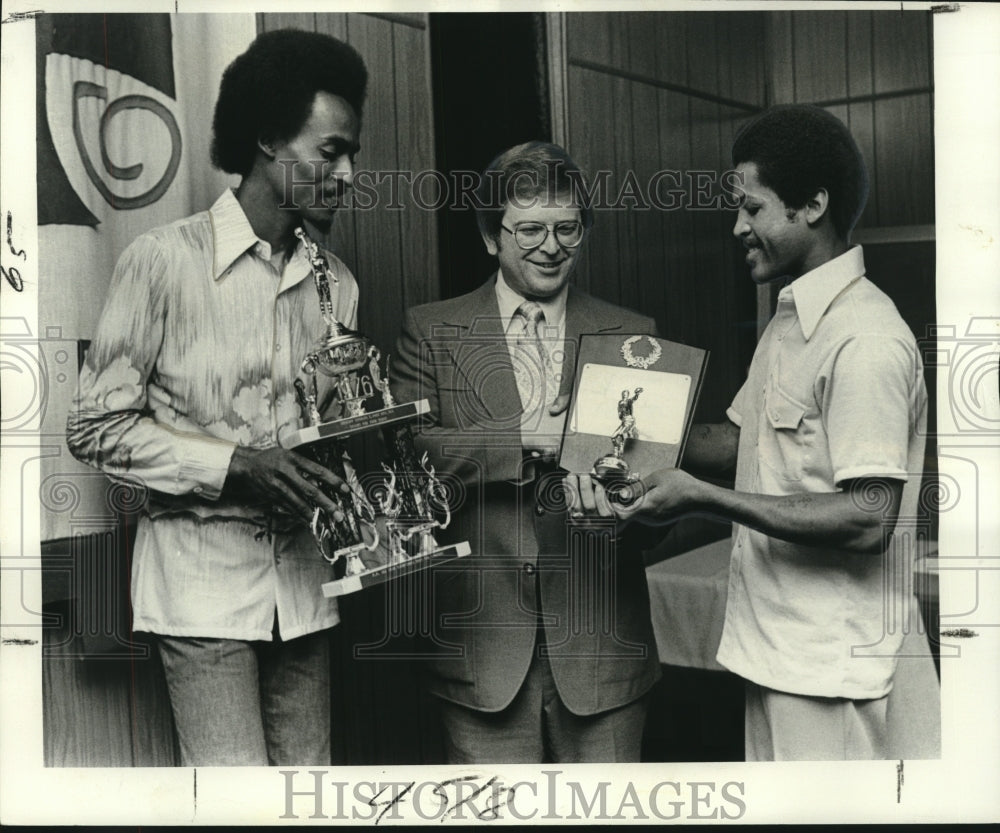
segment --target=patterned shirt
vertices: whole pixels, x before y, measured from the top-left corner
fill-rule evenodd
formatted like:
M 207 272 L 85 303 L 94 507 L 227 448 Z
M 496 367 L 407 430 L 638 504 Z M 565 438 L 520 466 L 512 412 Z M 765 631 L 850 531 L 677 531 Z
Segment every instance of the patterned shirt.
M 302 360 L 324 330 L 307 254 L 299 243 L 280 274 L 270 262 L 270 245 L 256 236 L 233 192 L 226 191 L 211 209 L 141 235 L 124 252 L 113 275 L 107 302 L 81 374 L 79 393 L 68 420 L 68 445 L 75 456 L 112 476 L 141 481 L 150 491 L 148 512 L 140 519 L 133 558 L 132 591 L 135 630 L 171 635 L 270 640 L 276 610 L 281 638 L 287 639 L 337 624 L 336 603 L 322 596 L 321 584 L 333 578 L 305 527 L 274 527 L 267 507 L 220 498 L 234 447 L 271 448 L 303 423 L 293 384 Z M 358 286 L 350 271 L 333 255 L 326 253 L 335 280 L 330 282 L 335 314 L 346 326 L 356 327 Z M 319 402 L 326 397 L 322 378 Z
M 888 297 L 866 279 L 862 248 L 854 247 L 781 289 L 775 314 L 757 348 L 746 380 L 727 414 L 741 428 L 735 486 L 738 491 L 774 495 L 835 492 L 854 478 L 888 478 L 906 481 L 892 546 L 884 556 L 847 552 L 832 546 L 807 546 L 778 540 L 742 525 L 735 524 L 724 630 L 717 656 L 718 662 L 741 676 L 766 687 L 797 694 L 860 699 L 881 697 L 889 691 L 903 632 L 899 614 L 908 615 L 912 588 L 907 573 L 923 465 L 927 398 L 920 356 L 913 335 Z

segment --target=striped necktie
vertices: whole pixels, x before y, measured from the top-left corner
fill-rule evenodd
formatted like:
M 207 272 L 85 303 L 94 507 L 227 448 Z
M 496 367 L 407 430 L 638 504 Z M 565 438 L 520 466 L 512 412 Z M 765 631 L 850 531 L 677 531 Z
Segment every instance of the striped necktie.
M 551 378 L 549 357 L 541 339 L 540 327 L 544 324 L 545 319 L 544 312 L 536 302 L 526 300 L 518 308 L 511 320 L 511 331 L 516 337 L 515 341 L 514 370 L 523 409 L 526 414 L 536 411 L 555 396 L 556 390 L 547 390 L 547 381 Z

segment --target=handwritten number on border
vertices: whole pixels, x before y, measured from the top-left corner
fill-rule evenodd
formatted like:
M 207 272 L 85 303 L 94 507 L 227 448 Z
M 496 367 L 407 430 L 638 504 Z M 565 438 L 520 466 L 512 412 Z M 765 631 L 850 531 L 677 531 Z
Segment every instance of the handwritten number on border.
M 23 291 L 23 280 L 18 269 L 12 266 L 8 268 L 0 266 L 4 278 L 7 282 L 15 291 L 19 292 Z M 8 210 L 6 221 L 6 238 L 8 247 L 11 253 L 16 257 L 20 257 L 26 261 L 27 256 L 24 250 L 15 248 L 12 239 L 12 214 Z

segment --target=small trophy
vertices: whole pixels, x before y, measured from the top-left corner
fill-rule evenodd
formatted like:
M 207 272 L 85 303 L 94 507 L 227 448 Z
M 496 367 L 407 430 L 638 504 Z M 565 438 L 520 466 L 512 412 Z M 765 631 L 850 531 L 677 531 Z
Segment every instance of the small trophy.
M 630 335 L 599 333 L 580 336 L 574 384 L 558 465 L 567 471 L 577 473 L 588 472 L 603 485 L 610 500 L 628 506 L 644 494 L 643 477 L 658 469 L 676 467 L 680 462 L 705 373 L 708 356 L 707 351 L 642 333 Z M 612 431 L 611 408 L 616 407 L 618 424 Z
M 417 459 L 410 422 L 430 410 L 427 401 L 397 403 L 390 390 L 387 357 L 385 375 L 380 368 L 381 352 L 362 334 L 346 327 L 335 318 L 329 284 L 336 280 L 317 245 L 299 228 L 294 232 L 307 248 L 326 329 L 314 349 L 304 357 L 301 368 L 307 379 L 294 382 L 305 427 L 295 432 L 282 443 L 310 456 L 349 483 L 350 491 L 325 492 L 343 517 L 331 517 L 319 507 L 315 507 L 311 527 L 320 555 L 333 566 L 334 579 L 321 587 L 326 597 L 344 595 L 428 565 L 433 557 L 436 562 L 470 554 L 468 542 L 441 547 L 434 538 L 434 530 L 447 528 L 451 517 L 447 491 L 426 456 Z M 388 458 L 382 465 L 384 477 L 370 486 L 367 494 L 347 457 L 345 441 L 348 436 L 375 429 L 380 430 Z M 319 405 L 319 375 L 330 378 L 334 406 L 339 406 L 339 418 L 324 423 Z M 383 407 L 371 407 L 378 391 Z M 380 535 L 380 522 L 386 534 Z
M 643 387 L 636 387 L 630 397 L 628 389 L 622 391 L 617 407 L 619 425 L 611 436 L 612 450 L 610 454 L 603 455 L 596 460 L 593 466 L 593 474 L 604 486 L 612 500 L 627 505 L 633 502 L 640 496 L 642 487 L 639 475 L 633 472 L 623 456 L 627 442 L 638 437 L 638 431 L 633 411 L 635 402 L 643 391 Z

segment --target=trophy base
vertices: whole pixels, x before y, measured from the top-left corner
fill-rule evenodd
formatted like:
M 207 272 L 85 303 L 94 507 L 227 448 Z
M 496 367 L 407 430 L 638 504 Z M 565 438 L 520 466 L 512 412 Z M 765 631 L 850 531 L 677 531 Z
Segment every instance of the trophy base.
M 643 483 L 635 472 L 631 471 L 628 463 L 623 459 L 614 455 L 607 455 L 597 459 L 593 466 L 593 474 L 604 488 L 610 500 L 623 506 L 627 506 L 633 503 L 644 494 L 645 490 Z
M 593 470 L 595 475 L 600 481 L 611 480 L 619 480 L 632 481 L 638 479 L 636 475 L 631 472 L 629 465 L 623 458 L 613 455 L 606 455 L 599 458 L 593 465 Z
M 323 440 L 348 436 L 395 423 L 411 420 L 430 411 L 428 400 L 424 399 L 405 403 L 378 410 L 302 428 L 288 435 L 281 444 L 286 448 L 291 449 Z
M 368 569 L 356 575 L 349 575 L 337 580 L 324 583 L 321 587 L 324 597 L 331 598 L 352 594 L 366 588 L 385 583 L 402 576 L 425 569 L 432 566 L 470 555 L 471 550 L 468 541 L 456 544 L 438 547 L 428 552 Z

